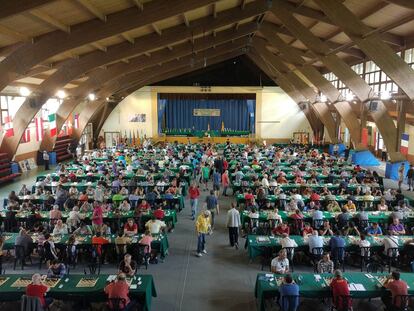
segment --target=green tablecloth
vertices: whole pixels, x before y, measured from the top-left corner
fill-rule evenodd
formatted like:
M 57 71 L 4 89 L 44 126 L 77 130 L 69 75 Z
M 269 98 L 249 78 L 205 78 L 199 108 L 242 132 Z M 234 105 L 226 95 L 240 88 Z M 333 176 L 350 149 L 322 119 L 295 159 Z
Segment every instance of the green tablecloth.
M 258 256 L 262 255 L 266 247 L 267 248 L 274 248 L 277 250 L 281 249 L 280 237 L 267 236 L 267 237 L 266 241 L 261 241 L 259 240 L 266 237 L 266 236 L 248 235 L 246 242 L 245 247 L 247 247 L 248 253 L 250 260 L 252 260 Z M 353 236 L 348 236 L 344 238 L 346 244 L 345 246 L 346 250 L 358 250 L 359 245 L 355 244 L 359 241 L 359 237 Z M 371 247 L 375 250 L 381 250 L 383 247 L 382 242 L 383 236 L 376 237 L 368 236 L 365 239 L 371 243 Z M 294 240 L 298 246 L 296 250 L 304 250 L 308 249 L 308 242 L 304 237 L 300 236 L 291 235 L 290 238 Z M 413 236 L 401 236 L 398 241 L 400 246 L 398 247 L 403 248 L 407 240 L 413 239 Z M 329 250 L 329 241 L 331 237 L 323 237 L 324 241 L 324 248 Z
M 388 212 L 370 211 L 366 212 L 368 216 L 368 220 L 370 223 L 375 222 L 382 224 L 387 222 L 391 213 L 392 212 Z M 332 222 L 339 213 L 328 212 L 324 211 L 323 214 L 324 218 Z M 241 219 L 242 225 L 250 220 L 248 211 L 241 211 Z M 267 212 L 263 210 L 259 212 L 259 222 L 267 222 Z M 279 211 L 278 213 L 281 217 L 283 221 L 288 221 L 290 213 L 283 211 Z M 306 222 L 312 223 L 312 217 L 310 213 L 304 212 L 303 214 L 305 223 Z M 414 222 L 414 213 L 411 213 L 406 216 L 405 220 L 409 222 Z M 358 212 L 356 213 L 350 213 L 352 218 L 356 220 Z
M 343 274 L 350 284 L 362 284 L 364 290 L 355 290 L 355 287 L 351 286 L 350 294 L 354 298 L 372 298 L 381 297 L 388 294 L 388 291 L 382 287 L 380 282 L 377 277 L 382 277 L 387 274 L 375 273 L 367 274 L 360 272 L 351 272 Z M 302 273 L 300 274 L 294 273 L 293 278 L 300 288 L 300 296 L 302 297 L 319 299 L 331 297 L 331 290 L 326 284 L 325 279 L 333 276 L 329 274 L 317 274 L 322 278 L 318 278 L 312 273 Z M 284 276 L 278 275 L 259 273 L 256 280 L 255 291 L 255 297 L 257 298 L 258 310 L 263 311 L 265 310 L 265 299 L 277 296 L 279 291 L 280 278 Z M 410 273 L 401 273 L 401 279 L 407 282 L 409 287 L 408 292 L 410 295 L 414 294 L 414 274 Z
M 337 202 L 346 203 L 348 199 L 349 195 L 335 195 L 335 199 Z M 237 204 L 244 203 L 245 203 L 245 199 L 243 194 L 238 194 L 236 197 Z M 273 203 L 277 201 L 279 197 L 275 195 L 269 195 L 265 198 Z M 363 196 L 354 196 L 354 200 L 357 202 L 364 202 Z M 375 198 L 374 196 L 374 201 L 370 201 L 376 203 L 380 201 L 381 197 L 380 196 L 376 196 Z M 309 197 L 303 196 L 303 200 L 304 202 L 308 202 L 309 201 Z M 320 201 L 324 201 L 326 197 L 322 196 L 321 195 L 320 200 Z M 287 200 L 291 199 L 288 195 Z
M 103 214 L 104 220 L 114 220 L 132 218 L 134 217 L 134 211 L 124 212 L 117 214 L 111 211 L 112 212 L 107 212 Z M 165 216 L 162 220 L 167 223 L 169 223 L 173 226 L 175 226 L 177 219 L 177 214 L 175 210 L 165 210 Z M 46 221 L 50 220 L 49 213 L 48 211 L 40 211 L 41 219 L 42 221 Z M 28 218 L 29 213 L 17 213 L 15 217 L 19 220 L 24 220 Z M 147 214 L 143 214 L 141 217 L 144 222 L 148 221 L 153 216 L 153 210 Z M 82 219 L 91 220 L 92 214 L 93 213 L 89 212 L 82 215 Z M 65 211 L 62 214 L 62 219 L 66 219 L 70 213 Z M 0 211 L 0 219 L 5 219 L 5 211 Z
M 163 259 L 168 254 L 169 242 L 166 234 L 160 234 L 155 236 L 150 246 L 160 252 L 159 253 Z M 5 238 L 4 249 L 9 250 L 14 248 L 15 240 L 18 234 L 19 233 L 9 233 L 7 232 L 2 234 Z M 82 235 L 77 237 L 77 246 L 87 246 L 92 244 L 92 235 Z M 67 244 L 68 238 L 69 240 L 69 235 L 59 235 L 54 237 L 54 241 L 56 245 L 63 244 Z M 109 244 L 115 245 L 115 239 L 117 235 L 113 234 L 104 237 L 109 240 Z M 132 237 L 132 244 L 136 243 L 142 238 L 143 234 L 139 234 Z M 37 242 L 36 236 L 32 236 L 33 241 Z
M 95 286 L 90 288 L 86 288 L 76 287 L 82 277 L 92 277 L 92 276 L 78 275 L 70 275 L 60 280 L 58 284 L 47 293 L 47 296 L 50 297 L 61 300 L 83 300 L 91 302 L 99 302 L 106 301 L 107 297 L 103 290 L 108 283 L 108 279 L 109 275 L 105 275 L 93 276 L 94 278 L 99 278 Z M 157 295 L 152 275 L 136 275 L 131 284 L 137 285 L 137 289 L 130 289 L 129 294 L 130 298 L 137 299 L 143 304 L 144 310 L 148 311 L 151 310 L 152 297 L 157 297 Z M 18 301 L 25 292 L 25 287 L 10 287 L 18 278 L 31 278 L 31 275 L 2 275 L 1 278 L 9 278 L 4 284 L 0 286 L 0 301 Z M 138 278 L 141 278 L 142 284 L 138 285 Z

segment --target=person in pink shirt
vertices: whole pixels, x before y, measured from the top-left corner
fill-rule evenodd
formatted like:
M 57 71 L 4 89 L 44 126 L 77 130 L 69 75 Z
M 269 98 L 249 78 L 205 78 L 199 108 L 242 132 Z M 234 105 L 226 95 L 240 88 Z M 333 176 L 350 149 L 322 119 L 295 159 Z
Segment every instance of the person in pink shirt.
M 152 238 L 151 234 L 149 230 L 146 230 L 144 235 L 139 242 L 139 244 L 143 245 L 147 245 L 148 247 L 149 248 L 145 250 L 146 255 L 148 253 L 151 253 L 151 243 L 153 240 L 153 236 Z
M 95 201 L 94 206 L 92 218 L 92 224 L 95 229 L 99 228 L 103 223 L 103 210 L 101 206 L 101 205 L 96 202 Z
M 223 192 L 222 194 L 225 196 L 227 196 L 227 190 L 229 186 L 230 182 L 228 174 L 228 170 L 225 170 L 223 174 L 222 173 L 222 178 Z

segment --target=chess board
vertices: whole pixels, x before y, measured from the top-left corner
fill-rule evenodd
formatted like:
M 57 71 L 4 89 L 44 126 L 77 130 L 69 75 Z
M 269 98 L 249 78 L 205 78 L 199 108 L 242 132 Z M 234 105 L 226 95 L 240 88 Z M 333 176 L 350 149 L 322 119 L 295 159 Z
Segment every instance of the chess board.
M 54 288 L 60 281 L 60 279 L 58 278 L 46 278 L 43 282 L 43 284 L 51 288 Z
M 329 287 L 331 283 L 333 278 L 331 277 L 323 277 L 323 279 L 326 285 Z
M 6 241 L 12 238 L 12 236 L 8 235 L 4 236 L 3 235 L 4 241 Z
M 10 277 L 0 277 L 0 286 L 2 286 L 9 278 Z
M 375 277 L 382 287 L 383 285 L 384 287 L 385 282 L 387 281 L 387 277 L 385 276 L 378 276 L 376 277 Z
M 76 286 L 77 287 L 86 288 L 90 288 L 95 286 L 98 280 L 98 278 L 82 278 L 78 283 Z
M 277 286 L 281 286 L 283 284 L 284 280 L 284 278 L 282 277 L 276 277 L 275 279 Z
M 17 288 L 20 287 L 27 287 L 27 285 L 31 284 L 32 280 L 27 278 L 19 278 L 10 286 L 13 287 Z
M 84 242 L 86 239 L 86 237 L 81 236 L 77 236 L 76 239 L 77 242 Z

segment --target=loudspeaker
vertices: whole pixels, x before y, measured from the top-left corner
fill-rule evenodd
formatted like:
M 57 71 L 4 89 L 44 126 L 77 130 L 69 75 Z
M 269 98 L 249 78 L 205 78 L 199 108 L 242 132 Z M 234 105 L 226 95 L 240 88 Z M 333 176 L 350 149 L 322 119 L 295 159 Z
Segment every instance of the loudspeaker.
M 377 111 L 378 107 L 378 102 L 376 101 L 370 101 L 369 104 L 368 109 L 370 112 L 374 112 Z

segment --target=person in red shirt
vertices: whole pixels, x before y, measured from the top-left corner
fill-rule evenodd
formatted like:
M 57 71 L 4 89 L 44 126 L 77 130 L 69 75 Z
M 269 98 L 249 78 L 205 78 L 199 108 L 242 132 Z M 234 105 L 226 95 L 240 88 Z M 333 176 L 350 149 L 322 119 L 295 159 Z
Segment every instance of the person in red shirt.
M 125 299 L 125 304 L 124 306 L 121 302 L 119 306 L 112 306 L 111 300 L 107 303 L 109 304 L 111 309 L 113 309 L 117 307 L 127 311 L 129 310 L 133 310 L 133 308 L 135 304 L 135 302 L 130 300 L 129 295 L 129 287 L 127 282 L 126 281 L 126 276 L 124 273 L 120 273 L 117 277 L 116 281 L 114 281 L 110 283 L 106 286 L 104 290 L 106 294 L 107 294 L 109 299 L 114 298 L 121 298 Z
M 276 227 L 272 230 L 272 233 L 275 235 L 282 236 L 284 234 L 288 234 L 289 236 L 290 230 L 289 226 L 285 223 L 282 222 Z
M 135 223 L 133 218 L 129 218 L 124 226 L 124 234 L 128 236 L 136 235 L 138 231 L 138 225 Z
M 248 188 L 247 193 L 244 194 L 244 197 L 246 206 L 248 206 L 252 205 L 254 200 L 254 196 L 251 189 L 249 189 Z
M 161 220 L 165 217 L 165 213 L 163 209 L 162 210 L 162 206 L 159 206 L 153 213 L 154 217 L 157 219 Z
M 347 302 L 343 301 L 341 296 L 350 296 L 350 293 L 347 280 L 345 280 L 342 276 L 342 271 L 340 270 L 335 270 L 334 274 L 334 278 L 332 280 L 330 284 L 330 287 L 332 291 L 333 302 L 337 311 L 344 311 L 349 309 L 345 307 L 348 306 L 352 306 L 352 301 L 350 297 L 347 298 Z
M 226 169 L 225 168 L 224 172 L 221 177 L 222 181 L 223 189 L 223 193 L 221 193 L 225 196 L 227 196 L 227 190 L 230 184 L 230 178 L 229 180 L 228 170 Z
M 150 204 L 149 204 L 144 198 L 140 204 L 139 203 L 138 209 L 141 211 L 149 211 L 151 208 Z
M 228 170 L 228 165 L 229 167 L 228 161 L 225 159 L 223 159 L 223 168 L 224 172 L 226 170 Z
M 310 197 L 310 201 L 314 201 L 316 204 L 316 202 L 320 201 L 320 195 L 318 193 L 314 192 L 313 192 Z
M 79 202 L 80 200 L 83 204 L 83 202 L 87 202 L 88 200 L 88 196 L 86 192 L 87 191 L 83 191 L 81 195 L 79 197 Z
M 91 243 L 96 247 L 96 251 L 98 256 L 101 256 L 103 252 L 102 251 L 102 245 L 108 244 L 109 242 L 107 239 L 101 236 L 101 232 L 99 231 L 97 231 L 95 235 L 95 236 L 92 237 Z M 104 255 L 103 258 L 105 257 Z
M 41 304 L 44 308 L 50 305 L 53 301 L 53 299 L 49 297 L 45 297 L 45 295 L 49 289 L 46 285 L 42 284 L 42 280 L 40 274 L 37 273 L 32 276 L 32 283 L 28 284 L 26 288 L 26 295 L 31 297 L 35 297 L 39 298 Z
M 302 233 L 303 235 L 303 237 L 307 237 L 313 234 L 313 229 L 310 224 L 311 223 L 305 223 L 305 226 Z
M 197 213 L 198 197 L 199 199 L 200 193 L 199 189 L 197 186 L 195 182 L 193 182 L 189 189 L 189 193 L 191 209 L 191 216 L 192 220 L 195 220 L 195 217 Z
M 386 306 L 387 310 L 393 310 L 397 308 L 398 310 L 402 307 L 400 297 L 396 298 L 396 296 L 404 295 L 408 295 L 408 287 L 406 282 L 400 280 L 400 272 L 394 271 L 387 279 L 385 283 L 384 282 L 384 287 L 390 290 L 391 295 L 383 296 L 382 299 L 383 302 Z

